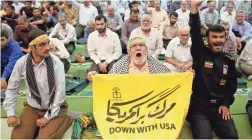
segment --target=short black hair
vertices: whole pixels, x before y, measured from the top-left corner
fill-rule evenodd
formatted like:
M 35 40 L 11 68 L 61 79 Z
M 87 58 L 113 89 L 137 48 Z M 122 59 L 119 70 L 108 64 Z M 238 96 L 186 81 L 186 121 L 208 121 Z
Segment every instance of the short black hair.
M 34 7 L 33 6 L 33 11 L 38 10 L 40 11 L 40 8 Z
M 32 4 L 32 1 L 25 1 L 25 3 L 29 3 Z
M 55 5 L 51 5 L 53 6 L 49 6 L 53 8 L 53 10 L 57 10 L 55 11 L 59 12 L 59 8 Z
M 224 32 L 226 37 L 226 33 L 224 27 L 223 27 L 220 25 L 214 25 L 210 27 L 209 27 L 207 31 L 206 32 L 206 36 L 209 37 L 210 32 L 220 33 Z
M 170 14 L 170 18 L 173 14 L 174 17 L 178 17 L 178 13 L 176 12 L 171 12 Z
M 95 17 L 95 21 L 100 21 L 102 18 L 106 24 L 107 20 L 105 16 L 103 15 L 99 15 Z
M 136 9 L 130 9 L 130 14 L 132 13 L 136 13 L 134 14 L 138 13 L 139 15 L 139 9 L 138 8 Z
M 12 5 L 9 5 L 5 8 L 9 8 L 14 11 L 15 9 L 16 8 Z

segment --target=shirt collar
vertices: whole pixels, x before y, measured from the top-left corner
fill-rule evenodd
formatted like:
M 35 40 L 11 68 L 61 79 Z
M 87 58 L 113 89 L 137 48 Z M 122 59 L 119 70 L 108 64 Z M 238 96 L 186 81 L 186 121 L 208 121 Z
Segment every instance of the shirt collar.
M 42 64 L 46 66 L 46 63 L 44 58 L 39 64 L 35 64 L 32 58 L 33 67 L 34 66 L 38 66 L 38 67 L 42 65 Z
M 108 35 L 110 31 L 111 30 L 109 30 L 106 28 L 105 36 L 102 36 L 104 37 L 108 36 Z M 99 33 L 97 30 L 98 35 L 96 36 L 101 37 L 102 37 Z
M 170 27 L 175 27 L 176 29 L 177 25 L 177 21 L 173 26 L 170 25 L 170 22 L 171 21 L 167 20 L 166 25 L 172 26 Z

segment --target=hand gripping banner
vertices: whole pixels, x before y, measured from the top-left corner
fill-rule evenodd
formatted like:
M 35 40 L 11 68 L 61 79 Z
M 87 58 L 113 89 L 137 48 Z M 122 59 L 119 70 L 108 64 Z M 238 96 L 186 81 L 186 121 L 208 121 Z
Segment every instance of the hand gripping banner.
M 137 139 L 141 138 L 158 139 L 174 139 L 178 138 L 186 117 L 188 111 L 192 89 L 192 84 L 193 74 L 186 72 L 187 73 L 169 74 L 163 74 L 129 75 L 131 74 L 123 75 L 97 75 L 93 77 L 93 104 L 94 116 L 99 130 L 103 139 Z

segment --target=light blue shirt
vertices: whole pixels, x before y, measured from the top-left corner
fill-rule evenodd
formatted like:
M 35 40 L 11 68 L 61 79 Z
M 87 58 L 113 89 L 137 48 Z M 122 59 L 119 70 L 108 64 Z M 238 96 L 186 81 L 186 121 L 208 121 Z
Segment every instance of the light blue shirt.
M 244 41 L 249 37 L 252 37 L 251 27 L 250 23 L 246 22 L 248 21 L 243 21 L 243 22 L 242 24 L 238 24 L 235 19 L 234 21 L 230 23 L 230 29 L 231 33 L 233 31 L 231 30 L 238 31 L 242 37 L 241 40 Z

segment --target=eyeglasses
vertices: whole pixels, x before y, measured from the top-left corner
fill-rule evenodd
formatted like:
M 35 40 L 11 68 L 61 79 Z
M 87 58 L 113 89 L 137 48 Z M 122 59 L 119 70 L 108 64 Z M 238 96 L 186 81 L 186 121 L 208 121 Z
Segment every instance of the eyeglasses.
M 135 48 L 140 47 L 141 48 L 147 46 L 143 43 L 137 43 L 139 44 L 134 44 L 129 48 Z

